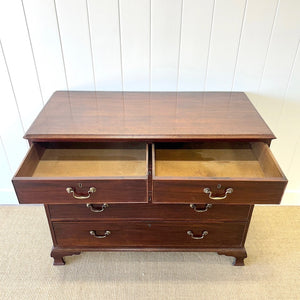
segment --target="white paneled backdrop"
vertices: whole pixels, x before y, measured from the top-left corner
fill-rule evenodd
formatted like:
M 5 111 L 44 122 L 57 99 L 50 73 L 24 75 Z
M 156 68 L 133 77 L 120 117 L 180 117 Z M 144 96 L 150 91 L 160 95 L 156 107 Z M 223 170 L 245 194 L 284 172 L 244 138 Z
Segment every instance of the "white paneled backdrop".
M 0 0 L 0 99 L 1 103 L 0 128 L 0 203 L 5 204 L 17 203 L 10 180 L 26 152 L 29 145 L 21 138 L 43 106 L 55 90 L 78 90 L 201 91 L 245 91 L 251 100 L 278 138 L 272 145 L 272 150 L 290 181 L 282 204 L 300 204 L 300 52 L 299 48 L 300 30 L 300 0 L 42 0 Z

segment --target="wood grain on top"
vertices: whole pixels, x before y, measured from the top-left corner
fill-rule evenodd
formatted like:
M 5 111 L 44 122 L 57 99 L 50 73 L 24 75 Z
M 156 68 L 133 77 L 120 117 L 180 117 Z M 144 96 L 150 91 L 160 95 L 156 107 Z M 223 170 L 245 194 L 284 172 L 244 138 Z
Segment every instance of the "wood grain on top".
M 121 140 L 127 139 L 152 141 L 163 140 L 210 139 L 273 139 L 275 136 L 260 116 L 245 94 L 241 92 L 99 92 L 77 91 L 71 92 L 59 91 L 54 93 L 25 135 L 25 138 L 35 141 L 58 140 L 66 139 L 79 141 L 96 140 L 108 140 L 112 139 Z

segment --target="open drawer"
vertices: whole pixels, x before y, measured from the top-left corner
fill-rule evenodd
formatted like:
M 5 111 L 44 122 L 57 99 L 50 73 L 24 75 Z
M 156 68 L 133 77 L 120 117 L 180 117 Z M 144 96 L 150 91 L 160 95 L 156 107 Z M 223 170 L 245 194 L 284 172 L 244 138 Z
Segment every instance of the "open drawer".
M 40 143 L 32 145 L 21 166 L 15 175 L 12 181 L 20 203 L 43 203 L 47 204 L 56 203 L 64 204 L 75 203 L 105 203 L 136 203 L 147 202 L 148 170 L 148 146 L 144 143 Z
M 280 203 L 287 181 L 270 150 L 267 144 L 260 142 L 204 142 L 200 143 L 182 143 L 166 144 L 160 143 L 152 145 L 153 185 L 153 203 L 219 203 L 242 204 L 276 204 Z

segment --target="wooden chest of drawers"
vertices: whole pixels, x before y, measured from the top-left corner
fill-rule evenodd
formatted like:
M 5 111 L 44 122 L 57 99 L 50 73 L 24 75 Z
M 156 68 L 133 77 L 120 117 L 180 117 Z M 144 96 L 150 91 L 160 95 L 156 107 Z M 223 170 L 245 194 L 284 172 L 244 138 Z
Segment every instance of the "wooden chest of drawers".
M 12 180 L 20 203 L 44 203 L 53 241 L 52 255 L 55 265 L 65 264 L 62 257 L 86 251 L 212 251 L 236 257 L 235 265 L 243 265 L 246 254 L 244 246 L 254 204 L 276 204 L 280 203 L 287 181 L 271 152 L 269 146 L 274 136 L 251 104 L 244 93 L 210 92 L 203 93 L 195 92 L 122 92 L 56 92 L 51 98 L 25 135 L 31 147 L 22 164 Z

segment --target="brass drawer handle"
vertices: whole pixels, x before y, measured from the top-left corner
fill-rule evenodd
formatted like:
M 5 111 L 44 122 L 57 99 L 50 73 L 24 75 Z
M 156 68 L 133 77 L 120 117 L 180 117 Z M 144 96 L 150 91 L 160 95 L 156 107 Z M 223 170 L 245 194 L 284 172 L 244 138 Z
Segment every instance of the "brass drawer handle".
M 101 238 L 99 239 L 105 238 L 111 234 L 111 232 L 107 230 L 105 231 L 104 235 L 97 235 L 95 231 L 93 230 L 89 232 L 90 234 L 91 235 L 96 238 Z
M 205 209 L 197 209 L 196 205 L 194 204 L 190 204 L 190 206 L 193 210 L 194 209 L 195 212 L 200 213 L 208 211 L 208 209 L 212 207 L 212 204 L 206 204 Z
M 225 195 L 220 197 L 216 197 L 212 196 L 212 192 L 211 192 L 210 188 L 204 188 L 203 191 L 204 193 L 209 194 L 209 198 L 213 200 L 222 200 L 226 198 L 228 194 L 229 194 L 233 193 L 233 189 L 231 188 L 227 188 L 225 192 Z
M 95 209 L 93 206 L 93 204 L 88 203 L 87 202 L 86 207 L 90 209 L 90 211 L 97 213 L 102 212 L 108 207 L 108 204 L 104 203 L 101 208 L 102 209 Z
M 81 200 L 90 198 L 91 194 L 96 192 L 96 188 L 94 187 L 90 187 L 88 191 L 88 195 L 86 196 L 80 196 L 76 195 L 73 189 L 74 188 L 68 187 L 66 189 L 67 193 L 70 193 L 68 194 L 72 193 L 73 197 L 77 199 L 80 199 Z
M 208 236 L 208 231 L 203 231 L 201 236 L 194 236 L 194 233 L 191 231 L 187 231 L 187 233 L 190 237 L 191 236 L 192 239 L 197 239 L 195 240 L 203 239 L 207 234 Z

